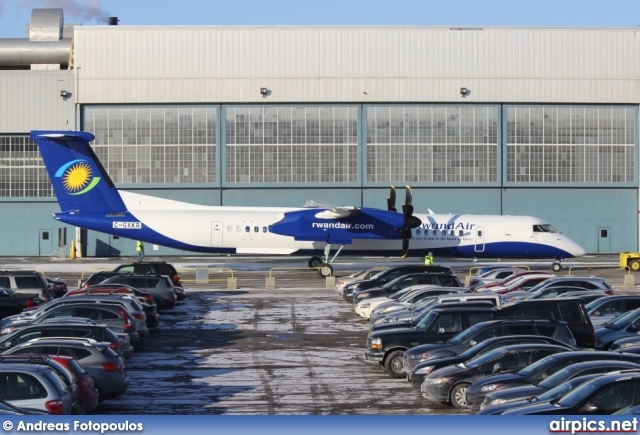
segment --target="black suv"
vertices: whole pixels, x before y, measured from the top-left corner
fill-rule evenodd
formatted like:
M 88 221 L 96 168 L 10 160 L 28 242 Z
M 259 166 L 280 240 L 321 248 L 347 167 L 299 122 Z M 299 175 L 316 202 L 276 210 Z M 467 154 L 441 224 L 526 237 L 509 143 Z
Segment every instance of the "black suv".
M 165 275 L 170 277 L 174 286 L 183 287 L 180 279 L 180 275 L 172 264 L 164 262 L 140 262 L 138 263 L 133 263 L 119 266 L 114 269 L 114 272 L 142 275 Z
M 23 307 L 32 306 L 42 301 L 49 301 L 53 299 L 47 280 L 42 273 L 34 271 L 11 271 L 5 270 L 0 272 L 0 286 L 15 292 L 15 299 L 21 302 Z
M 388 374 L 395 378 L 401 378 L 405 376 L 403 355 L 406 350 L 419 345 L 429 343 L 443 343 L 459 333 L 478 323 L 493 319 L 496 314 L 495 308 L 481 307 L 452 307 L 432 309 L 419 323 L 411 327 L 401 327 L 375 331 L 371 331 L 368 337 L 364 354 L 366 360 L 379 362 Z

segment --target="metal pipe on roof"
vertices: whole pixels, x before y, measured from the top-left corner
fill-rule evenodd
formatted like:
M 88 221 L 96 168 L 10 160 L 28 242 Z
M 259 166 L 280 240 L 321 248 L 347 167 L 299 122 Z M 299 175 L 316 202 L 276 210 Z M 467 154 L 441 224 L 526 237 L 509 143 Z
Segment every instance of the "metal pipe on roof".
M 0 39 L 0 67 L 27 67 L 33 64 L 56 64 L 67 65 L 71 49 L 72 38 L 64 38 L 57 41 L 31 41 L 27 39 Z

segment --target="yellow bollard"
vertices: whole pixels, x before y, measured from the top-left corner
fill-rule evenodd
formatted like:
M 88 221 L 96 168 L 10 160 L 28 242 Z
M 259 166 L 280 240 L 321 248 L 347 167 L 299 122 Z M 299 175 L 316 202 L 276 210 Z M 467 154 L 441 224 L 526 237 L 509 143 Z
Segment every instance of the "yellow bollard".
M 71 259 L 75 259 L 76 257 L 75 247 L 74 240 L 71 240 L 70 245 L 70 257 Z

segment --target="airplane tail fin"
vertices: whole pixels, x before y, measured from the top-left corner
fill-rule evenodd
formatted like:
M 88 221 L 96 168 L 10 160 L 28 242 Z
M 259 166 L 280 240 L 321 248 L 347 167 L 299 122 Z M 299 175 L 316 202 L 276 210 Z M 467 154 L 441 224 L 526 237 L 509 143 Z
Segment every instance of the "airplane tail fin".
M 96 211 L 114 213 L 125 212 L 126 208 L 115 186 L 111 180 L 89 144 L 95 137 L 91 133 L 75 131 L 31 131 L 31 139 L 37 143 L 62 212 L 83 211 Z

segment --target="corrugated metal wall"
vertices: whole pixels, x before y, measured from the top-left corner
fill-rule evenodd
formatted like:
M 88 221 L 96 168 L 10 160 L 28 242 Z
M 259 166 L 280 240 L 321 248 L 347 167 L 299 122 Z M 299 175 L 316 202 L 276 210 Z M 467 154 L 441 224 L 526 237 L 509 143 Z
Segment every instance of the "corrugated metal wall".
M 34 129 L 76 129 L 75 120 L 74 91 L 74 71 L 0 71 L 0 87 L 2 94 L 0 101 L 0 133 L 27 133 Z M 66 90 L 69 97 L 65 100 L 60 96 L 60 90 Z
M 461 101 L 460 87 L 469 88 L 468 102 L 535 102 L 634 103 L 639 101 L 636 82 L 638 73 L 638 32 L 634 29 L 516 29 L 496 28 L 474 29 L 385 27 L 201 27 L 150 27 L 82 26 L 75 30 L 75 65 L 79 69 L 80 103 L 165 102 L 266 102 L 258 91 L 263 86 L 272 91 L 267 102 L 364 102 Z

